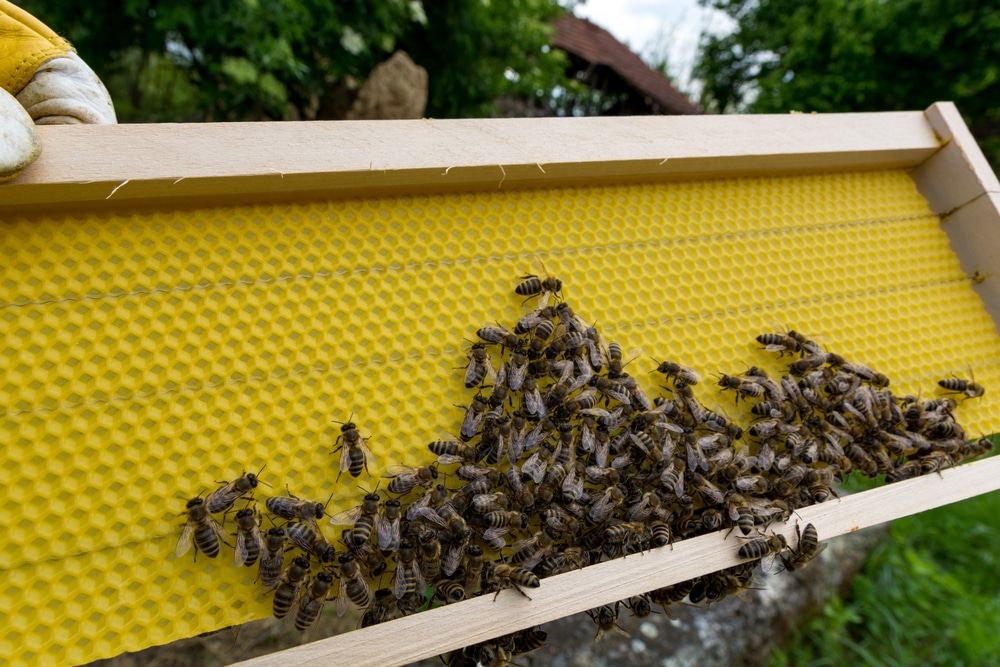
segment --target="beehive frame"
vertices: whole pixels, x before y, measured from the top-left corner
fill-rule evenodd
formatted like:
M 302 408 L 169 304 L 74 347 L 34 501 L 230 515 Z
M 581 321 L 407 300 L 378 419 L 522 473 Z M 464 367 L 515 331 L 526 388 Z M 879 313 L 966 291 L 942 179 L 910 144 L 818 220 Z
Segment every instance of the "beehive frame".
M 386 123 L 262 124 L 196 126 L 40 127 L 45 148 L 42 158 L 18 180 L 0 190 L 0 213 L 4 220 L 61 219 L 164 210 L 179 211 L 236 204 L 291 205 L 299 202 L 414 197 L 460 193 L 495 193 L 651 183 L 662 184 L 760 178 L 786 175 L 906 170 L 944 225 L 965 276 L 990 276 L 997 270 L 997 183 L 952 104 L 944 103 L 922 112 L 872 114 L 603 119 L 548 119 L 524 121 L 411 121 Z M 373 632 L 395 632 L 399 625 L 346 635 L 335 644 L 314 647 L 315 655 L 348 655 L 345 641 L 362 647 L 375 665 L 397 664 L 485 638 L 450 628 L 440 620 L 431 634 L 425 625 L 460 608 L 494 618 L 511 597 L 502 595 L 492 609 L 479 600 L 403 620 L 434 642 L 418 647 L 394 634 L 393 646 L 407 646 L 407 653 L 391 657 L 371 652 Z M 998 298 L 995 279 L 970 283 L 996 322 Z M 143 546 L 146 560 L 170 553 L 170 539 L 159 534 L 157 543 Z M 981 429 L 997 430 L 987 413 L 994 402 L 985 399 L 974 421 Z M 577 610 L 557 603 L 559 585 L 552 579 L 550 618 Z M 622 598 L 622 589 L 609 587 L 599 595 L 605 602 Z M 515 271 L 530 269 L 528 253 L 515 257 Z M 103 648 L 105 655 L 138 647 L 134 644 Z M 192 629 L 192 634 L 226 624 L 221 616 L 211 625 Z M 991 487 L 961 483 L 966 491 L 985 492 Z M 497 292 L 507 291 L 506 274 L 497 276 Z M 54 660 L 65 663 L 68 656 L 96 654 L 64 652 Z M 606 565 L 626 572 L 635 567 L 630 563 Z M 244 620 L 262 612 L 260 607 L 246 610 Z M 465 335 L 481 322 L 471 321 L 461 333 Z M 195 282 L 182 289 L 195 292 L 202 287 Z M 488 265 L 492 259 L 488 252 L 477 260 Z M 495 635 L 515 629 L 494 626 Z M 103 561 L 110 575 L 115 563 Z M 51 303 L 43 293 L 35 301 Z M 8 302 L 8 312 L 22 307 Z

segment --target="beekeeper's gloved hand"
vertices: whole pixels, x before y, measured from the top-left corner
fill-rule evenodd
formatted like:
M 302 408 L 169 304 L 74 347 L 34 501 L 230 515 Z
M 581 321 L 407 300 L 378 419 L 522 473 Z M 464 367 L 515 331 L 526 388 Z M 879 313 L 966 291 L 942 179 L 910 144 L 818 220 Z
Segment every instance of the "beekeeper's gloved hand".
M 5 0 L 0 0 L 0 183 L 13 179 L 39 155 L 42 146 L 34 130 L 34 124 L 92 123 L 101 124 L 116 124 L 114 108 L 108 92 L 98 77 L 75 52 L 70 44 L 33 16 Z

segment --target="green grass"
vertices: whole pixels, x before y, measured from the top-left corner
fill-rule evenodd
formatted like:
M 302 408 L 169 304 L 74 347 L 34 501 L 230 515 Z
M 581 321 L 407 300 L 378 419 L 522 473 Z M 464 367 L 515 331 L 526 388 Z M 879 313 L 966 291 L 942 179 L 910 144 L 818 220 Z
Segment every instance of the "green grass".
M 790 644 L 772 654 L 771 666 L 902 666 L 906 665 L 964 667 L 1000 665 L 1000 492 L 994 492 L 894 522 L 888 539 L 874 551 L 862 573 L 855 578 L 849 599 L 833 599 L 825 605 L 822 614 L 799 629 Z

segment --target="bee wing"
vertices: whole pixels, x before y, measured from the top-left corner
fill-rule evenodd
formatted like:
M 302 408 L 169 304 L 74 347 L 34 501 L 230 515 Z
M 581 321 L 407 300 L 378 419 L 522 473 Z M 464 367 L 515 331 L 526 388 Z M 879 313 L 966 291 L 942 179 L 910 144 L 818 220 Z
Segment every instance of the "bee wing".
M 175 549 L 175 555 L 180 558 L 188 552 L 193 542 L 194 526 L 193 522 L 189 520 L 185 523 Z
M 503 538 L 509 531 L 509 527 L 496 527 L 486 529 L 483 534 L 483 539 L 492 545 L 499 544 L 506 546 Z M 498 551 L 501 549 L 494 549 Z
M 331 517 L 329 521 L 330 525 L 349 525 L 353 526 L 357 520 L 361 515 L 361 505 L 339 512 Z
M 580 445 L 583 450 L 587 452 L 593 451 L 596 444 L 596 437 L 593 429 L 584 422 L 581 426 L 580 433 Z
M 544 459 L 540 451 L 535 453 L 521 466 L 522 473 L 528 475 L 534 480 L 536 484 L 540 484 L 544 478 L 545 472 L 547 467 Z
M 507 381 L 509 389 L 516 391 L 520 389 L 525 379 L 527 367 L 527 363 L 515 365 L 513 364 L 509 365 L 509 371 L 507 375 Z
M 598 466 L 603 468 L 607 466 L 607 460 L 610 453 L 610 446 L 611 442 L 609 437 L 605 437 L 597 440 L 597 446 L 595 450 L 595 461 Z
M 394 580 L 393 591 L 397 599 L 401 599 L 406 595 L 407 587 L 407 582 L 405 572 L 405 567 L 402 563 L 398 562 L 397 563 Z
M 446 520 L 439 515 L 436 511 L 427 506 L 423 506 L 414 508 L 411 505 L 411 509 L 415 509 L 411 518 L 408 511 L 408 517 L 411 521 L 423 518 L 432 523 L 442 528 L 447 528 L 448 524 Z
M 583 479 L 576 477 L 576 468 L 572 467 L 563 482 L 562 487 L 563 493 L 572 496 L 575 500 L 579 500 L 582 496 L 584 491 L 584 484 Z
M 394 551 L 398 550 L 400 539 L 400 527 L 398 519 L 391 521 L 387 520 L 381 513 L 375 516 L 375 527 L 377 539 L 380 549 L 384 551 Z
M 386 468 L 386 474 L 382 477 L 397 477 L 406 474 L 415 474 L 416 468 L 412 466 L 402 465 L 393 465 Z
M 244 565 L 248 558 L 247 540 L 245 531 L 241 530 L 237 531 L 234 559 L 236 565 L 240 567 Z
M 204 506 L 211 512 L 220 512 L 226 510 L 235 502 L 236 498 L 231 499 L 228 497 L 233 487 L 234 482 L 223 483 L 223 484 L 209 494 L 205 499 Z
M 346 443 L 341 443 L 339 467 L 340 474 L 349 470 L 351 461 L 349 452 L 349 448 Z
M 704 479 L 698 487 L 703 499 L 712 501 L 715 504 L 722 504 L 725 499 L 724 494 L 712 483 Z
M 640 348 L 629 350 L 629 351 L 623 355 L 621 364 L 623 368 L 630 363 L 638 358 L 643 355 L 643 350 Z
M 350 604 L 350 600 L 347 594 L 347 578 L 345 575 L 340 577 L 338 594 L 336 600 L 336 613 L 338 617 L 342 617 L 346 612 Z
M 527 391 L 523 393 L 523 398 L 525 409 L 528 413 L 541 419 L 545 417 L 547 412 L 544 402 L 538 389 L 537 388 L 531 391 Z
M 762 571 L 766 572 L 770 572 L 774 566 L 775 561 L 777 556 L 777 552 L 773 552 L 768 554 L 761 559 L 761 565 Z
M 629 437 L 636 446 L 648 456 L 650 452 L 649 450 L 643 442 L 637 435 L 633 433 L 629 433 Z
M 219 541 L 228 545 L 226 541 L 227 535 L 222 525 L 212 515 L 208 515 L 205 520 L 215 533 L 219 540 Z
M 708 463 L 698 443 L 697 442 L 687 443 L 686 449 L 687 467 L 690 470 L 695 471 L 699 469 L 703 461 L 706 469 L 708 468 Z

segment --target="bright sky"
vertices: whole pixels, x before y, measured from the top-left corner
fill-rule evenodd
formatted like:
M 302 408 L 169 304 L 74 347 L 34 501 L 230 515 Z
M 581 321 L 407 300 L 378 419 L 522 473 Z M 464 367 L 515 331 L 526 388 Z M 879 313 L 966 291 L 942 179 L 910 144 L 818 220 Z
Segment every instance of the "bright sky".
M 734 25 L 726 15 L 716 10 L 699 6 L 697 0 L 587 0 L 575 9 L 576 15 L 587 19 L 605 29 L 649 62 L 659 60 L 665 52 L 671 75 L 683 90 L 689 90 L 689 75 L 695 61 L 699 36 L 703 30 L 725 33 L 731 30 Z

